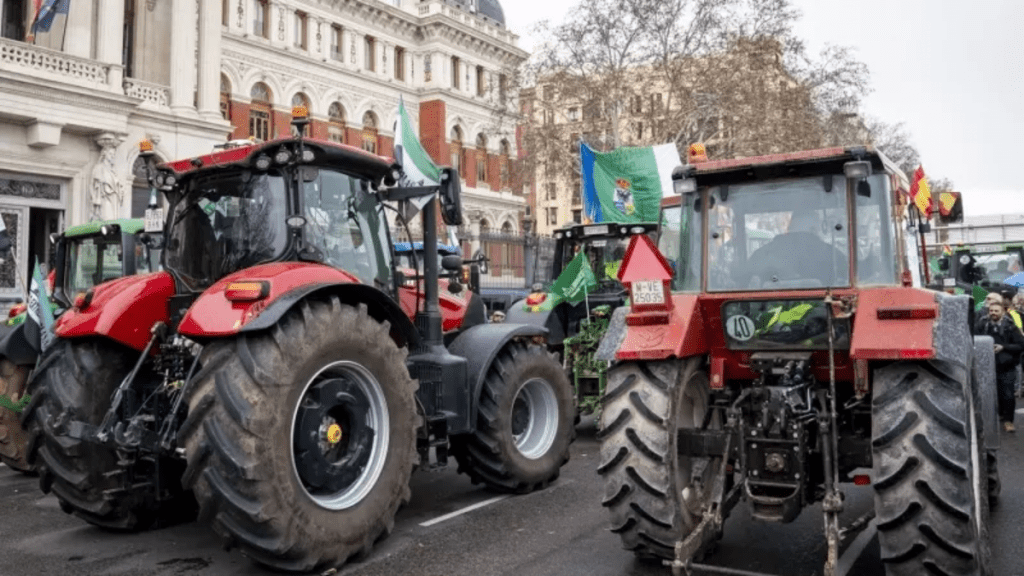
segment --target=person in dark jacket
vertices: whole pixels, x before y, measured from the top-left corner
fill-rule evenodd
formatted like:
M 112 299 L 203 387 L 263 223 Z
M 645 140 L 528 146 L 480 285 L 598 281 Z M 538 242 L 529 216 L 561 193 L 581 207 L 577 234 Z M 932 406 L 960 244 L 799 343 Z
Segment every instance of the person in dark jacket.
M 1011 432 L 1015 431 L 1014 424 L 1015 402 L 1014 387 L 1016 376 L 1016 367 L 1020 360 L 1021 353 L 1024 349 L 1024 336 L 1007 315 L 1006 308 L 1003 302 L 992 302 L 987 306 L 988 314 L 979 320 L 976 327 L 976 334 L 990 336 L 994 339 L 997 380 L 998 410 L 1005 431 Z

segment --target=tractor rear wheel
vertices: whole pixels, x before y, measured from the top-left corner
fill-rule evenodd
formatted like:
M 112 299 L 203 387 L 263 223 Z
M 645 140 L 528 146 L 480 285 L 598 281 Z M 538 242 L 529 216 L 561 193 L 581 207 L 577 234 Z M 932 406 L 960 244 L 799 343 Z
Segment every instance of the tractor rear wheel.
M 302 572 L 325 569 L 368 554 L 375 541 L 391 533 L 397 508 L 410 499 L 409 479 L 418 454 L 415 449 L 418 418 L 414 395 L 416 387 L 405 365 L 406 352 L 389 337 L 389 326 L 370 317 L 365 306 L 345 306 L 335 295 L 327 300 L 304 300 L 268 331 L 207 344 L 189 395 L 189 415 L 179 431 L 179 445 L 184 446 L 189 464 L 182 481 L 194 490 L 200 505 L 200 519 L 210 521 L 215 531 L 258 563 L 280 570 Z
M 25 474 L 35 474 L 35 468 L 28 463 L 27 456 L 28 434 L 20 422 L 20 412 L 14 410 L 7 406 L 0 405 L 0 460 L 9 467 Z M 0 393 L 13 407 L 18 407 L 25 396 L 27 380 L 31 370 L 31 366 L 17 366 L 4 357 L 0 362 Z
M 674 559 L 674 544 L 690 535 L 701 519 L 702 508 L 709 498 L 713 472 L 720 464 L 720 458 L 711 459 L 707 464 L 700 486 L 691 483 L 694 459 L 677 454 L 677 430 L 700 428 L 704 425 L 710 405 L 708 374 L 700 367 L 699 358 L 682 361 L 619 364 L 610 369 L 600 426 L 601 456 L 598 472 L 606 480 L 603 504 L 611 514 L 611 531 L 619 534 L 624 548 L 643 558 Z M 710 427 L 720 427 L 721 423 L 711 419 Z
M 459 471 L 468 474 L 474 484 L 483 483 L 489 488 L 500 492 L 526 493 L 545 487 L 559 476 L 560 468 L 569 460 L 569 447 L 575 435 L 574 421 L 575 411 L 573 392 L 561 365 L 555 356 L 542 347 L 514 342 L 504 348 L 491 366 L 485 380 L 479 401 L 476 431 L 472 434 L 452 438 L 452 451 L 459 464 Z
M 29 463 L 37 466 L 42 490 L 56 495 L 64 511 L 78 516 L 87 522 L 108 529 L 130 531 L 142 530 L 157 524 L 166 524 L 191 520 L 194 516 L 194 500 L 175 483 L 164 487 L 167 491 L 162 501 L 139 490 L 123 490 L 129 470 L 118 464 L 119 456 L 107 446 L 68 437 L 64 433 L 68 422 L 79 421 L 95 426 L 100 424 L 110 406 L 111 394 L 133 367 L 139 352 L 103 338 L 68 340 L 58 339 L 45 353 L 29 386 L 32 399 L 25 411 L 23 420 L 29 434 Z
M 968 381 L 968 371 L 945 361 L 892 363 L 874 372 L 873 428 L 872 436 L 875 502 L 881 554 L 888 576 L 939 574 L 982 576 L 990 574 L 987 536 L 988 494 L 987 462 L 980 419 Z

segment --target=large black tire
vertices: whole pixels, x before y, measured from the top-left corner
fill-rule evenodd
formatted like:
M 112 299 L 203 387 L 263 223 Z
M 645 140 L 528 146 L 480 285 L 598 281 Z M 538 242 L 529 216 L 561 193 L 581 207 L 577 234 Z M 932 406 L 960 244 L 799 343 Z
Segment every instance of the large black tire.
M 35 474 L 35 468 L 28 462 L 27 455 L 28 432 L 24 428 L 20 421 L 21 414 L 4 406 L 0 406 L 0 460 L 10 468 L 28 475 Z M 15 405 L 22 400 L 26 392 L 27 381 L 31 368 L 27 366 L 17 366 L 5 357 L 0 362 L 0 395 L 4 396 Z
M 923 574 L 984 576 L 989 574 L 987 531 L 988 506 L 986 460 L 976 408 L 965 369 L 946 362 L 896 362 L 877 370 L 874 375 L 873 430 L 874 493 L 881 554 L 888 576 L 918 575 Z
M 410 475 L 418 456 L 415 448 L 418 419 L 414 396 L 416 387 L 405 366 L 406 353 L 389 336 L 389 325 L 370 318 L 364 305 L 354 308 L 333 298 L 303 302 L 289 312 L 271 330 L 208 344 L 202 355 L 203 367 L 195 378 L 188 399 L 190 412 L 179 433 L 179 445 L 184 446 L 189 464 L 182 481 L 194 490 L 200 505 L 200 519 L 210 521 L 215 531 L 257 562 L 279 570 L 294 571 L 320 570 L 368 554 L 375 541 L 391 533 L 397 508 L 410 499 Z
M 710 460 L 703 483 L 704 491 L 699 493 L 690 486 L 691 459 L 677 454 L 677 431 L 681 428 L 698 428 L 703 425 L 710 402 L 708 377 L 697 358 L 681 361 L 618 364 L 610 370 L 601 419 L 601 458 L 598 473 L 605 478 L 604 505 L 610 511 L 612 532 L 618 533 L 625 548 L 642 558 L 674 559 L 674 545 L 692 532 L 701 518 L 701 507 L 706 501 L 711 484 L 710 474 L 720 463 L 719 459 Z
M 73 419 L 96 426 L 100 424 L 110 405 L 111 394 L 132 368 L 140 353 L 104 338 L 69 340 L 58 339 L 45 354 L 29 385 L 32 400 L 24 412 L 23 421 L 29 433 L 29 463 L 37 466 L 42 490 L 56 495 L 64 511 L 75 515 L 92 524 L 109 529 L 131 531 L 146 529 L 156 524 L 167 524 L 189 520 L 195 513 L 191 496 L 174 484 L 164 487 L 169 491 L 162 504 L 154 497 L 139 490 L 123 492 L 125 469 L 118 465 L 118 455 L 108 447 L 63 436 L 63 427 Z
M 512 342 L 503 349 L 489 369 L 479 400 L 477 426 L 475 433 L 452 438 L 452 451 L 459 464 L 459 472 L 468 474 L 474 484 L 482 483 L 489 488 L 501 492 L 526 493 L 545 487 L 559 476 L 560 468 L 569 460 L 569 448 L 575 434 L 575 408 L 572 388 L 557 358 L 540 346 Z

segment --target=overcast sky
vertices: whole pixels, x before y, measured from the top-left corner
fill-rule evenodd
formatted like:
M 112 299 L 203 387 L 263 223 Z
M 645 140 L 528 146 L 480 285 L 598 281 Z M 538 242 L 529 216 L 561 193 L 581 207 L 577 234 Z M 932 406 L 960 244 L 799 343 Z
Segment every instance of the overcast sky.
M 836 0 L 792 0 L 803 14 L 796 29 L 815 52 L 827 43 L 855 47 L 858 58 L 869 66 L 873 91 L 865 100 L 865 113 L 891 123 L 904 122 L 929 176 L 950 178 L 963 194 L 966 215 L 1024 212 L 1024 147 L 1020 143 L 1024 138 L 1024 3 L 1017 0 L 862 0 L 855 2 Z M 541 17 L 558 23 L 576 0 L 505 0 L 502 4 L 510 30 L 521 35 L 520 47 L 530 50 L 534 41 L 529 30 Z

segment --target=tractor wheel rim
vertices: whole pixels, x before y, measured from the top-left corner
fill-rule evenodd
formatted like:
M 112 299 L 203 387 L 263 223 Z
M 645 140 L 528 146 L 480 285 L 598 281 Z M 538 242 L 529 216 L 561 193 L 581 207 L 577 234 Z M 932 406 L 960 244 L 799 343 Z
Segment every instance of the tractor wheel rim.
M 537 459 L 544 456 L 553 444 L 558 430 L 558 405 L 554 390 L 550 383 L 543 379 L 536 378 L 526 381 L 519 390 L 513 403 L 511 423 L 512 427 L 512 434 L 517 450 L 528 459 Z
M 292 467 L 304 492 L 318 505 L 329 510 L 344 510 L 361 502 L 376 484 L 383 470 L 388 451 L 390 431 L 388 406 L 381 385 L 371 372 L 359 363 L 348 361 L 338 361 L 323 367 L 306 384 L 293 412 L 291 439 Z

